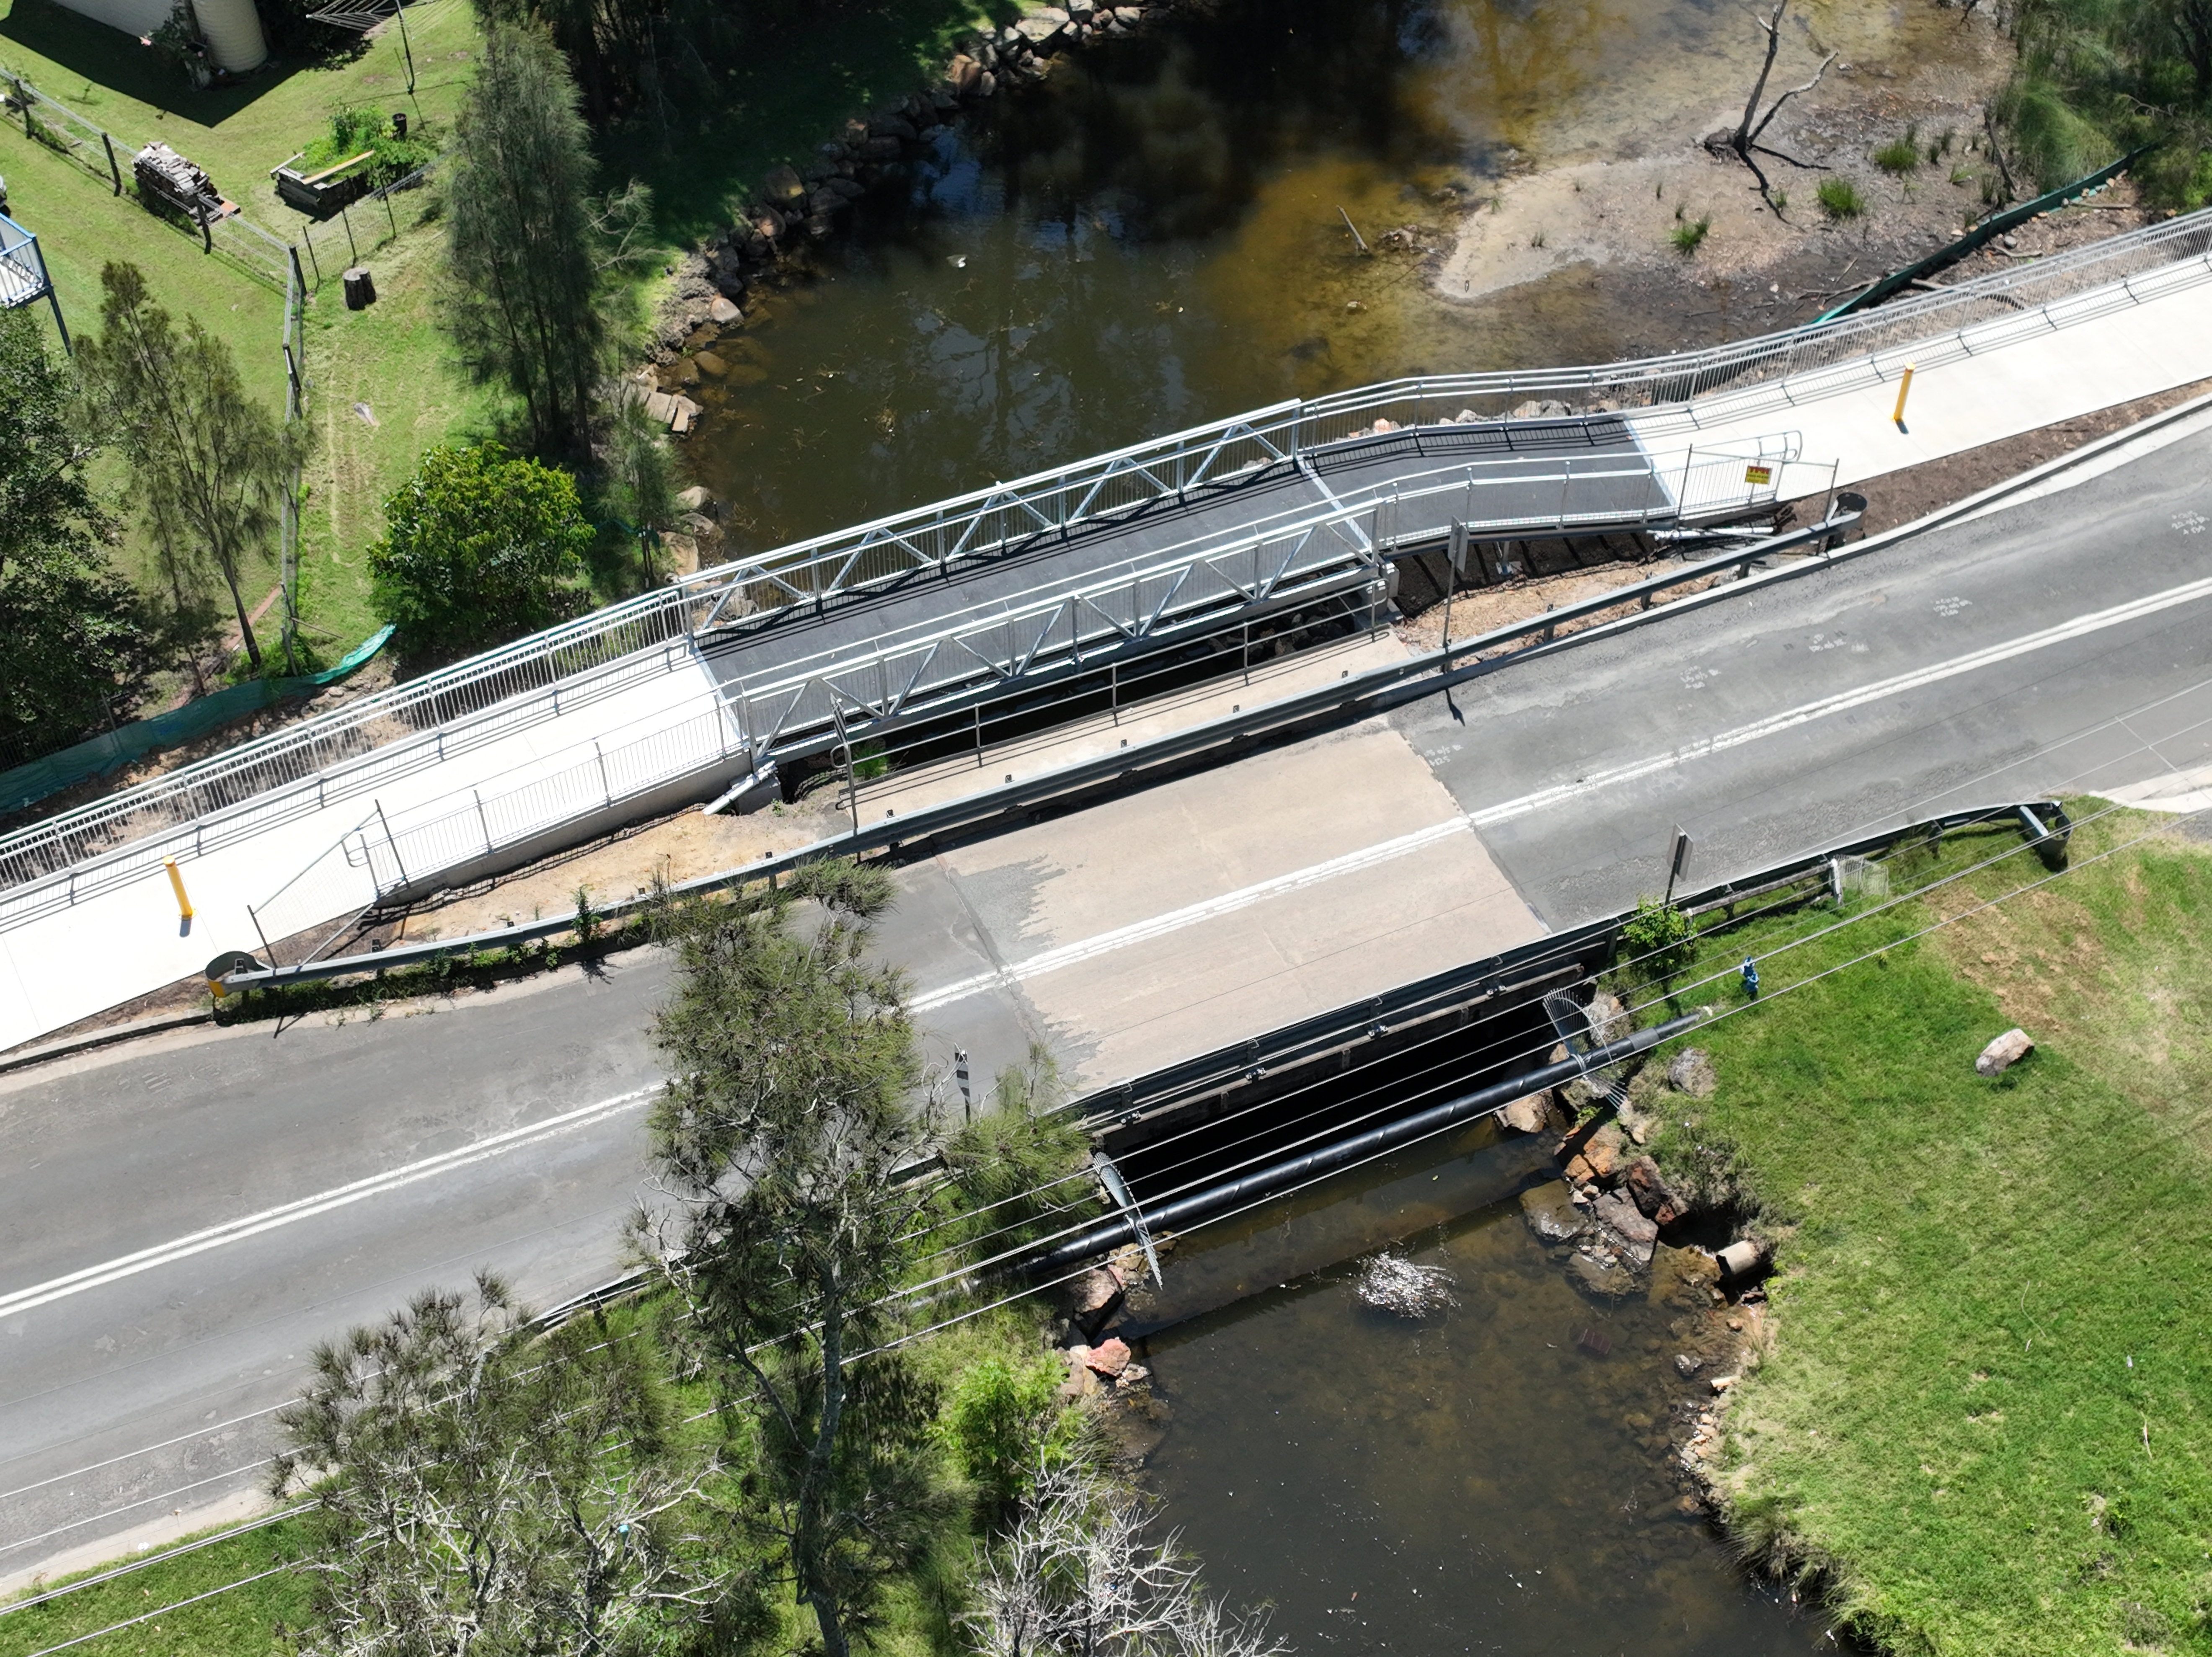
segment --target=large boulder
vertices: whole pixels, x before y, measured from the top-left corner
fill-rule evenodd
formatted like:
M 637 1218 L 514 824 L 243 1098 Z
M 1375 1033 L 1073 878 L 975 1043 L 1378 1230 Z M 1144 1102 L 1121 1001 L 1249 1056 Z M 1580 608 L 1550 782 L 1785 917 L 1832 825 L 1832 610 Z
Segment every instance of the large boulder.
M 984 68 L 977 60 L 964 52 L 953 58 L 946 71 L 945 80 L 948 88 L 958 97 L 974 96 L 977 87 Z
M 1623 1187 L 1640 1212 L 1659 1226 L 1668 1225 L 1686 1213 L 1686 1205 L 1663 1180 L 1654 1158 L 1645 1155 L 1628 1165 Z
M 1069 21 L 1067 14 L 1057 7 L 1045 7 L 1024 17 L 1013 26 L 1020 39 L 1036 51 L 1048 52 L 1055 50 L 1060 45 Z
M 1658 1234 L 1658 1224 L 1643 1214 L 1633 1202 L 1622 1193 L 1607 1193 L 1597 1199 L 1593 1206 L 1596 1218 L 1620 1237 L 1639 1265 L 1648 1265 L 1652 1258 Z
M 1601 1182 L 1608 1180 L 1623 1161 L 1627 1139 L 1617 1126 L 1607 1122 L 1591 1133 L 1570 1160 L 1566 1170 L 1569 1179 L 1579 1184 Z
M 1532 1133 L 1542 1131 L 1549 1126 L 1552 1106 L 1549 1092 L 1539 1092 L 1525 1096 L 1506 1106 L 1498 1113 L 1501 1120 L 1506 1126 L 1523 1133 Z
M 1977 1059 L 1974 1068 L 1984 1077 L 1995 1078 L 2033 1053 L 2035 1045 L 2021 1029 L 2014 1028 L 1992 1041 Z
M 763 194 L 770 203 L 779 206 L 799 202 L 806 193 L 805 183 L 796 170 L 786 164 L 770 169 L 763 180 Z
M 1711 1096 L 1717 1088 L 1717 1077 L 1710 1055 L 1699 1048 L 1689 1047 L 1677 1053 L 1668 1064 L 1666 1077 L 1668 1086 L 1676 1091 L 1700 1099 Z

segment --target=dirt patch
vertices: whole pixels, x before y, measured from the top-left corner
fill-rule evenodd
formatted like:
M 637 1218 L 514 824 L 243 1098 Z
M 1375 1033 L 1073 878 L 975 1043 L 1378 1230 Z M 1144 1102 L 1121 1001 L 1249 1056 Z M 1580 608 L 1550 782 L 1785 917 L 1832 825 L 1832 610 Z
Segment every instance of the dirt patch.
M 1928 4 L 1900 9 L 1841 5 L 1790 15 L 1765 100 L 1808 79 L 1827 52 L 1839 54 L 1817 88 L 1790 101 L 1764 135 L 1759 161 L 1782 209 L 1763 197 L 1751 169 L 1702 142 L 1736 124 L 1756 70 L 1757 28 L 1750 22 L 1695 74 L 1656 76 L 1619 108 L 1538 145 L 1551 153 L 1509 173 L 1460 221 L 1455 246 L 1430 261 L 1436 290 L 1448 300 L 1520 303 L 1529 284 L 1571 272 L 1592 278 L 1625 325 L 1632 350 L 1656 352 L 1780 330 L 1808 321 L 1885 271 L 1908 264 L 1953 240 L 1998 197 L 2000 175 L 1985 137 L 1984 105 L 2010 70 L 2011 46 L 1988 21 Z M 2148 221 L 2123 189 L 2050 229 L 2043 221 L 1942 279 L 1948 282 Z M 1850 185 L 1863 207 L 1844 218 L 1823 208 L 1816 192 L 1824 179 Z M 1911 166 L 1885 170 L 1875 153 L 1911 140 Z M 1701 224 L 1693 248 L 1676 246 Z
M 413 907 L 384 932 L 385 943 L 462 937 L 573 909 L 578 888 L 586 888 L 596 903 L 618 901 L 647 893 L 657 877 L 672 884 L 735 869 L 768 856 L 833 837 L 848 819 L 828 806 L 772 807 L 747 816 L 712 815 L 690 808 L 489 881 L 431 897 Z

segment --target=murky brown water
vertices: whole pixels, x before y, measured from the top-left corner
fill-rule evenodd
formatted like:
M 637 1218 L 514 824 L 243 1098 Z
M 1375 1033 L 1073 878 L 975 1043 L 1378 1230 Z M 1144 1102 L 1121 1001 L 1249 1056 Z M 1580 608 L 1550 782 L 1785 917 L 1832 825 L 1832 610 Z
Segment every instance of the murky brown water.
M 1832 1652 L 1826 1622 L 1742 1575 L 1699 1515 L 1686 1513 L 1668 1442 L 1676 1408 L 1694 1397 L 1670 1361 L 1714 1314 L 1701 1289 L 1661 1273 L 1650 1295 L 1599 1306 L 1576 1291 L 1509 1202 L 1439 1223 L 1437 1217 L 1511 1184 L 1520 1160 L 1484 1131 L 1464 1135 L 1443 1155 L 1360 1175 L 1294 1217 L 1225 1229 L 1168 1265 L 1188 1293 L 1258 1291 L 1152 1337 L 1148 1355 L 1166 1426 L 1145 1475 L 1218 1594 L 1235 1604 L 1273 1603 L 1274 1629 L 1301 1651 L 1496 1652 L 1650 1657 Z M 1271 1275 L 1418 1225 L 1407 1252 L 1455 1277 L 1461 1306 L 1417 1323 L 1363 1305 L 1353 1293 L 1354 1260 L 1267 1285 Z
M 744 334 L 716 348 L 733 372 L 701 394 L 712 412 L 689 451 L 698 474 L 735 507 L 742 547 L 772 545 L 1262 404 L 1404 374 L 1601 359 L 1677 342 L 1678 321 L 1624 313 L 1587 271 L 1570 270 L 1499 303 L 1455 307 L 1431 293 L 1421 248 L 1449 249 L 1454 221 L 1516 156 L 1600 154 L 1697 121 L 1679 108 L 1705 80 L 1733 86 L 1748 25 L 1718 0 L 1226 0 L 1144 35 L 1066 58 L 1042 85 L 994 100 L 938 133 L 933 149 L 860 207 L 852 232 L 817 254 L 815 272 L 753 303 Z M 1411 246 L 1357 257 L 1340 208 L 1372 244 L 1406 227 Z M 1879 11 L 1866 0 L 1831 0 L 1812 13 Z

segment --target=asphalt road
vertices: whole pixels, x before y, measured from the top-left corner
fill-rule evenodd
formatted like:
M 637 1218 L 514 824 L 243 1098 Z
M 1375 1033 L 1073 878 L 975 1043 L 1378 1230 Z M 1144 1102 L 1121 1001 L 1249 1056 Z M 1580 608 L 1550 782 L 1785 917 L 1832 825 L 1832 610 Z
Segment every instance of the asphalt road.
M 665 958 L 646 951 L 412 1017 L 177 1035 L 0 1080 L 0 1582 L 80 1549 L 111 1554 L 257 1484 L 272 1440 L 269 1413 L 298 1388 L 314 1343 L 489 1265 L 541 1305 L 591 1286 L 619 1269 L 619 1224 L 647 1191 L 641 1126 L 656 1071 L 646 1027 L 668 980 Z M 2212 760 L 2212 436 L 2200 435 L 2044 500 L 1468 682 L 1363 729 L 1402 733 L 1534 913 L 1555 926 L 1620 907 L 1654 885 L 1663 840 L 1678 821 L 1700 838 L 1699 883 L 1901 818 L 1989 800 L 2131 782 Z M 1027 995 L 1009 966 L 1033 947 L 1007 874 L 934 858 L 904 877 L 908 899 L 884 936 L 924 996 L 1004 968 L 1006 982 L 936 1005 L 927 1016 L 935 1057 L 967 1046 L 984 1073 L 1030 1041 L 1080 1041 Z M 1183 843 L 1133 835 L 1108 873 L 1175 926 L 1213 926 Z M 1263 901 L 1352 918 L 1373 906 L 1314 910 L 1319 878 L 1261 871 Z M 1206 878 L 1222 893 L 1252 879 L 1229 862 Z M 1324 796 L 1299 805 L 1320 824 L 1347 807 Z

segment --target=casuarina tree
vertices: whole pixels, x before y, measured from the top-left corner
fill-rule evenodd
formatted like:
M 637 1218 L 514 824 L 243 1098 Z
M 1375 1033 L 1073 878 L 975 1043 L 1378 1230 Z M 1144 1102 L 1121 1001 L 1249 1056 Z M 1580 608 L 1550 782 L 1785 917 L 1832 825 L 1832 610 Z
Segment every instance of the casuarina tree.
M 575 453 L 584 450 L 591 396 L 607 349 L 590 200 L 593 168 L 575 88 L 560 52 L 538 29 L 489 18 L 486 22 L 483 61 L 458 121 L 456 153 L 447 183 L 447 281 L 442 317 L 462 358 L 480 382 L 505 385 L 521 400 L 533 447 Z
M 473 1299 L 432 1290 L 385 1321 L 317 1350 L 305 1394 L 278 1417 L 286 1446 L 270 1483 L 280 1501 L 314 1486 L 319 1497 L 304 1521 L 313 1542 L 308 1568 L 319 1616 L 301 1649 L 324 1657 L 462 1657 L 484 1652 L 580 1657 L 682 1650 L 722 1621 L 731 1575 L 716 1559 L 713 1505 L 701 1498 L 714 1462 L 678 1444 L 643 1344 L 577 1322 L 539 1336 L 501 1281 L 480 1275 Z
M 678 928 L 679 978 L 655 1031 L 672 1074 L 652 1120 L 653 1158 L 678 1210 L 671 1220 L 638 1220 L 638 1234 L 693 1314 L 679 1326 L 751 1419 L 745 1512 L 781 1561 L 797 1603 L 813 1611 L 827 1657 L 845 1657 L 886 1575 L 919 1558 L 941 1506 L 927 1448 L 938 1400 L 896 1349 L 895 1299 L 915 1261 L 916 1223 L 927 1197 L 894 1180 L 927 1141 L 927 1114 L 915 1108 L 921 1070 L 899 974 L 868 956 L 872 920 L 890 901 L 884 877 L 843 865 L 817 867 L 762 902 L 700 908 Z
M 151 301 L 142 271 L 132 264 L 111 263 L 103 269 L 102 334 L 80 347 L 85 375 L 132 467 L 135 491 L 158 538 L 187 562 L 218 575 L 228 591 L 249 660 L 258 671 L 262 660 L 243 584 L 271 551 L 285 492 L 305 452 L 305 427 L 285 426 L 268 407 L 246 396 L 229 346 L 189 317 L 179 331 L 165 309 Z

